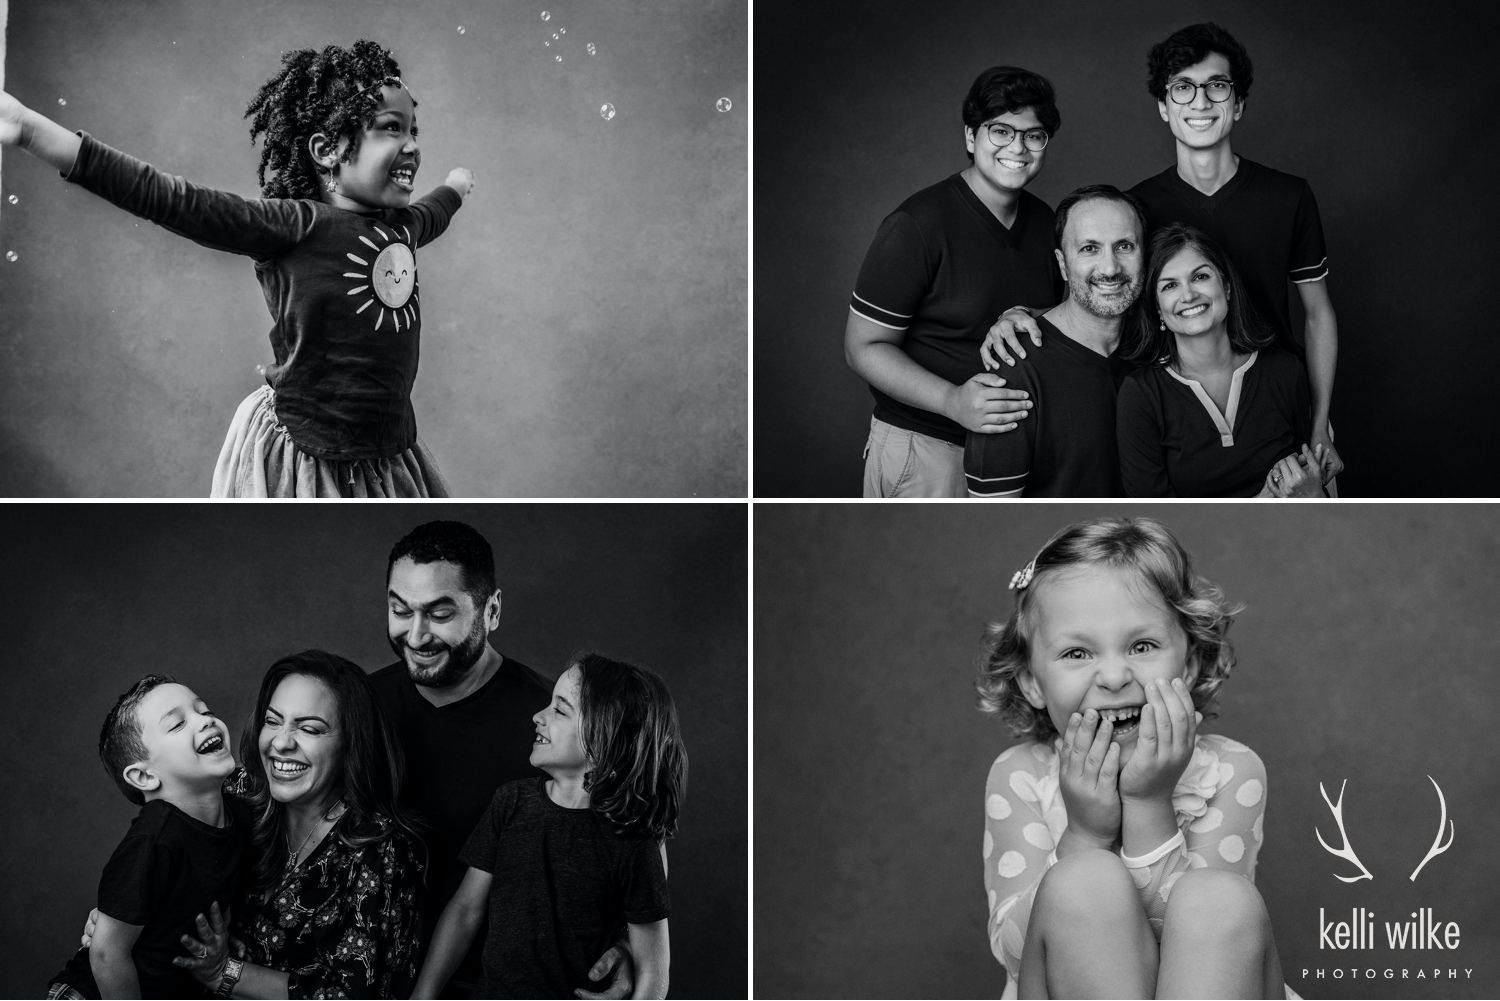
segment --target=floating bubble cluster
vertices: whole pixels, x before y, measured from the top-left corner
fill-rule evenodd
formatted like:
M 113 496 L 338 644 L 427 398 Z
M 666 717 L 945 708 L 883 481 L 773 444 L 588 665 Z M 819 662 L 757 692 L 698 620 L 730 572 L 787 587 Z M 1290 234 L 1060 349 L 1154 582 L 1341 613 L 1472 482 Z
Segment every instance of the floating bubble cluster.
M 721 113 L 729 112 L 732 108 L 732 101 L 727 97 L 721 97 L 716 103 L 716 108 Z
M 616 109 L 612 104 L 606 103 L 600 107 L 600 114 L 603 119 L 607 121 L 612 120 L 616 114 Z
M 542 21 L 549 21 L 551 17 L 550 11 L 543 10 L 541 13 L 540 17 Z
M 591 42 L 587 44 L 586 49 L 589 55 L 591 56 L 595 55 L 597 51 L 596 47 L 594 43 Z
M 6 254 L 6 260 L 10 262 L 14 262 L 18 260 L 18 254 L 13 251 L 8 251 Z

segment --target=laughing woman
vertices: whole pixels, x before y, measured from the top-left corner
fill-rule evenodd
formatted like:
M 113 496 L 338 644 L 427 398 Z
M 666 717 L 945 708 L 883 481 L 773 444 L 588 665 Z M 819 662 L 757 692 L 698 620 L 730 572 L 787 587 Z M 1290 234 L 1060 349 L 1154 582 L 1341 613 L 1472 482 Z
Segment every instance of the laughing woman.
M 1142 333 L 1129 360 L 1143 366 L 1125 380 L 1118 397 L 1117 429 L 1122 479 L 1128 496 L 1279 497 L 1325 497 L 1323 469 L 1328 456 L 1307 446 L 1311 436 L 1311 400 L 1306 372 L 1298 358 L 1273 346 L 1271 331 L 1259 327 L 1228 256 L 1205 233 L 1179 223 L 1160 228 L 1153 236 L 1145 286 L 1136 307 Z
M 200 925 L 201 938 L 179 962 L 214 995 L 240 998 L 407 997 L 415 977 L 423 866 L 419 839 L 395 801 L 402 773 L 402 756 L 363 672 L 349 661 L 321 651 L 310 651 L 276 662 L 263 679 L 251 721 L 240 742 L 246 796 L 256 809 L 251 883 L 233 912 L 233 948 L 221 917 Z

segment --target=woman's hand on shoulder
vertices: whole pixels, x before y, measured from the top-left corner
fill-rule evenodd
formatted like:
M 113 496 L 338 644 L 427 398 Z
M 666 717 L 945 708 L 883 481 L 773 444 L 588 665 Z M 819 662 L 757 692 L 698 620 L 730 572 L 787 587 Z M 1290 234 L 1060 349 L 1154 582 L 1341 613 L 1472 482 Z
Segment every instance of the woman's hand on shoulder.
M 474 180 L 472 172 L 466 168 L 455 168 L 448 174 L 445 183 L 465 198 L 471 193 L 474 187 Z
M 1026 352 L 1020 337 L 1022 333 L 1029 335 L 1034 345 L 1040 346 L 1042 342 L 1040 330 L 1035 320 L 1025 307 L 1017 306 L 1010 308 L 993 324 L 981 346 L 981 357 L 986 370 L 999 369 L 1001 361 L 1012 367 L 1016 362 L 1011 356 L 1012 351 L 1019 358 L 1026 358 Z
M 1320 447 L 1317 452 L 1304 443 L 1300 452 L 1283 458 L 1276 463 L 1268 476 L 1266 485 L 1271 496 L 1279 498 L 1320 498 L 1326 496 L 1324 489 L 1324 456 Z

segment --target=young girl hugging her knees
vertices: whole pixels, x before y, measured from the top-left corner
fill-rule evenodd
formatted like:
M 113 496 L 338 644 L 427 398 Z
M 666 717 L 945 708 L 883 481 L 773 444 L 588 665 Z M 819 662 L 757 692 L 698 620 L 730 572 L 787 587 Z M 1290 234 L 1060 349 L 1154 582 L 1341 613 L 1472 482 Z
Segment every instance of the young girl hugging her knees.
M 1010 582 L 1016 598 L 1007 621 L 991 625 L 977 685 L 982 710 L 1000 716 L 1023 741 L 1000 754 L 988 775 L 983 848 L 991 949 L 1009 974 L 1005 997 L 1053 998 L 1287 997 L 1266 907 L 1252 881 L 1261 838 L 1267 784 L 1262 761 L 1250 748 L 1226 737 L 1196 731 L 1235 662 L 1227 632 L 1235 612 L 1219 589 L 1194 573 L 1188 555 L 1166 527 L 1147 519 L 1106 519 L 1072 525 L 1054 536 Z
M 420 158 L 415 103 L 390 52 L 366 39 L 348 49 L 334 46 L 287 53 L 280 73 L 263 86 L 248 109 L 252 139 L 265 138 L 258 173 L 264 198 L 250 199 L 188 183 L 119 152 L 84 133 L 73 133 L 0 91 L 0 142 L 21 147 L 57 168 L 69 181 L 203 246 L 251 257 L 273 319 L 270 335 L 274 361 L 263 369 L 266 383 L 243 401 L 234 417 L 213 474 L 212 496 L 447 496 L 447 486 L 418 437 L 410 396 L 417 369 L 421 315 L 414 251 L 442 234 L 474 184 L 469 170 L 455 169 L 435 191 L 411 201 Z
M 672 699 L 663 682 L 652 673 L 592 653 L 578 658 L 557 680 L 550 704 L 533 717 L 536 730 L 530 761 L 549 776 L 502 784 L 459 857 L 470 868 L 441 916 L 412 996 L 437 997 L 488 916 L 480 997 L 522 998 L 573 997 L 575 989 L 602 990 L 587 979 L 595 960 L 626 928 L 635 971 L 633 998 L 665 998 L 669 968 L 668 909 L 664 839 L 673 834 L 686 782 L 687 760 Z

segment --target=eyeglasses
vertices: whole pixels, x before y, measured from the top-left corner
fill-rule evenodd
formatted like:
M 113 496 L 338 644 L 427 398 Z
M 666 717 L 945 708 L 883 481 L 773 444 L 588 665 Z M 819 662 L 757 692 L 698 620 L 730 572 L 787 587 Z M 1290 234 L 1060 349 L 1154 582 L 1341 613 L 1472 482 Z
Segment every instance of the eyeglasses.
M 980 127 L 988 130 L 990 141 L 1000 148 L 1008 147 L 1018 133 L 1016 129 L 1002 123 L 991 123 Z M 1038 153 L 1045 148 L 1050 138 L 1049 133 L 1044 129 L 1029 129 L 1022 134 L 1024 148 Z
M 1195 100 L 1199 89 L 1206 91 L 1209 100 L 1215 103 L 1222 103 L 1230 99 L 1233 92 L 1233 82 L 1225 80 L 1213 80 L 1201 85 L 1182 79 L 1171 82 L 1167 90 L 1173 102 L 1179 105 L 1187 105 Z

